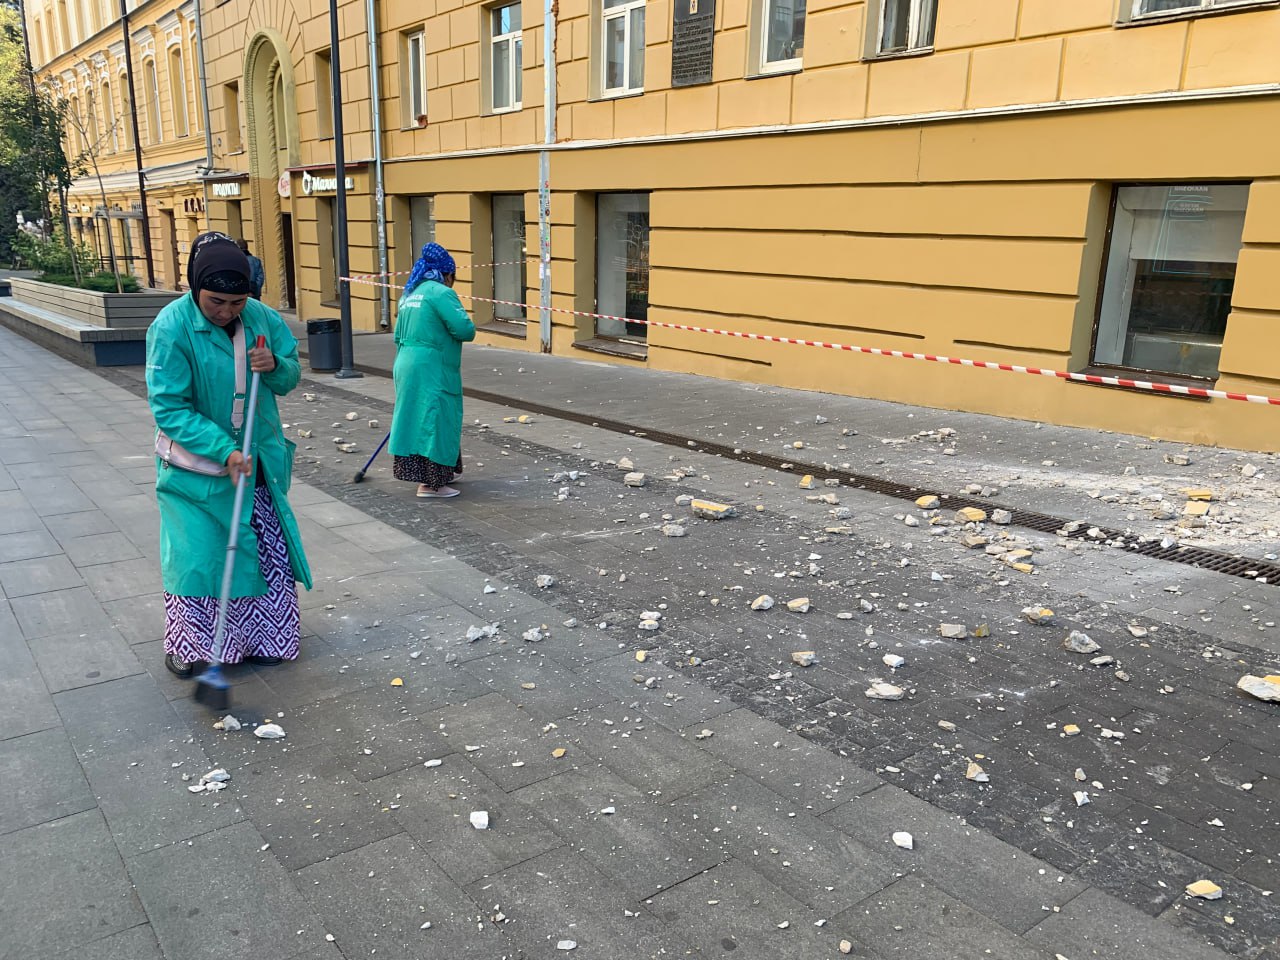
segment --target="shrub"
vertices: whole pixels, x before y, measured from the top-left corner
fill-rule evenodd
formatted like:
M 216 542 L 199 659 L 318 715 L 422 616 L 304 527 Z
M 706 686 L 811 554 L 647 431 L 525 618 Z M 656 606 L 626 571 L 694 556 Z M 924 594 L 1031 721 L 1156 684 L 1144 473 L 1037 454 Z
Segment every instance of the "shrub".
M 59 285 L 107 293 L 114 293 L 118 291 L 115 279 L 110 273 L 101 273 L 85 276 L 81 282 L 77 283 L 74 276 L 66 274 L 44 273 L 39 279 L 43 282 Z M 138 292 L 140 288 L 138 281 L 133 275 L 121 274 L 120 279 L 123 292 L 128 293 Z

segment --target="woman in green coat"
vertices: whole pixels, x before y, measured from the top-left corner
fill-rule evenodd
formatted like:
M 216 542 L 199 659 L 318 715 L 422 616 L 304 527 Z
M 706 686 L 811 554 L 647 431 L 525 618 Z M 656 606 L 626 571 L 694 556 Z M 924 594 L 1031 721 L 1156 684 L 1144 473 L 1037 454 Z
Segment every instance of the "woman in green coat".
M 475 339 L 475 327 L 452 288 L 456 274 L 455 261 L 439 243 L 425 244 L 409 278 L 398 307 L 395 338 L 398 350 L 393 370 L 396 395 L 390 438 L 394 478 L 418 483 L 418 498 L 445 498 L 457 496 L 460 491 L 449 485 L 463 468 L 460 451 L 462 421 L 461 344 Z
M 296 340 L 277 312 L 250 298 L 250 264 L 231 238 L 219 233 L 204 233 L 194 240 L 188 267 L 189 294 L 167 305 L 148 329 L 146 374 L 149 403 L 159 432 L 158 451 L 171 442 L 180 450 L 164 459 L 157 455 L 156 494 L 161 516 L 160 550 L 166 615 L 165 650 L 167 667 L 178 676 L 191 677 L 209 660 L 237 477 L 244 474 L 253 485 L 252 509 L 243 513 L 228 612 L 223 661 L 272 664 L 298 656 L 300 619 L 296 582 L 310 588 L 312 582 L 296 521 L 287 501 L 295 445 L 284 436 L 275 398 L 291 391 L 301 379 Z M 251 371 L 262 375 L 250 458 L 241 453 L 244 395 L 237 395 L 237 353 L 242 359 L 245 384 Z M 252 347 L 259 335 L 267 339 L 263 349 Z

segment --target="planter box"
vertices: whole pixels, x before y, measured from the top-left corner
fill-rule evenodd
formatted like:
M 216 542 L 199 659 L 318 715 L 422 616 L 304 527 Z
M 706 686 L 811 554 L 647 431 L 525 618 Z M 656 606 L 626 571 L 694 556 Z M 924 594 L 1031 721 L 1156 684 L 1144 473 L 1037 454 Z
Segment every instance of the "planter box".
M 63 316 L 77 323 L 107 329 L 146 329 L 164 306 L 185 294 L 171 291 L 149 290 L 133 293 L 102 293 L 14 277 L 11 281 L 12 296 L 33 307 Z

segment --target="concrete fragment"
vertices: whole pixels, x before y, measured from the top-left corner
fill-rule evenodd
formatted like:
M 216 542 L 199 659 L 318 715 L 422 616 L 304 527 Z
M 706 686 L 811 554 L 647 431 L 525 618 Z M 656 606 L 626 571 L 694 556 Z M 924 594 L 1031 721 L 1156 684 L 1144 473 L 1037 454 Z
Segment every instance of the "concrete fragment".
M 882 658 L 882 662 L 891 669 L 897 669 L 905 665 L 905 658 L 899 655 L 893 654 L 885 654 Z
M 1031 623 L 1039 625 L 1044 625 L 1053 621 L 1055 615 L 1053 611 L 1047 608 L 1038 606 L 1023 608 L 1022 613 L 1023 617 Z
M 805 597 L 796 598 L 787 602 L 788 610 L 792 612 L 803 613 L 809 612 L 811 605 L 809 598 Z
M 487 830 L 489 827 L 489 815 L 487 811 L 471 811 L 470 818 L 470 822 L 473 827 L 478 830 Z
M 940 499 L 934 495 L 926 495 L 918 498 L 915 502 L 918 507 L 924 510 L 933 510 L 938 508 L 940 504 Z
M 536 576 L 535 585 L 540 589 L 548 589 L 554 586 L 557 582 L 554 576 L 544 574 Z
M 627 457 L 623 457 L 618 459 L 616 464 L 618 469 L 629 473 L 635 469 L 633 461 Z
M 348 421 L 354 421 L 359 419 L 359 414 L 354 411 L 346 413 L 344 419 Z
M 801 667 L 808 667 L 813 665 L 816 661 L 816 653 L 813 651 L 796 651 L 791 654 L 792 662 Z
M 957 511 L 955 515 L 956 522 L 961 523 L 977 523 L 985 521 L 988 518 L 986 512 L 976 507 L 964 507 Z
M 1187 499 L 1191 501 L 1197 501 L 1208 502 L 1214 500 L 1214 495 L 1213 491 L 1207 488 L 1185 488 L 1181 491 Z
M 966 778 L 972 781 L 980 783 L 989 783 L 990 777 L 978 763 L 970 761 L 968 765 L 966 773 Z
M 1004 509 L 995 509 L 991 515 L 991 522 L 998 525 L 1008 525 L 1012 523 L 1013 517 L 1011 511 Z
M 647 476 L 642 472 L 628 472 L 623 479 L 624 484 L 629 487 L 637 488 L 644 487 L 647 482 Z
M 661 532 L 664 536 L 672 538 L 678 538 L 686 536 L 687 532 L 685 527 L 678 523 L 666 523 L 661 528 Z
M 273 723 L 268 723 L 258 726 L 254 731 L 255 736 L 261 739 L 278 739 L 286 737 L 285 731 L 277 724 Z
M 752 611 L 766 611 L 772 608 L 774 604 L 773 598 L 766 594 L 758 597 L 752 602 L 751 607 Z
M 1183 510 L 1183 515 L 1187 517 L 1204 517 L 1208 515 L 1210 511 L 1210 504 L 1206 502 L 1194 501 L 1188 501 Z
M 983 639 L 990 636 L 990 629 L 988 624 L 984 623 L 980 624 L 971 631 L 971 635 L 975 638 Z
M 815 485 L 815 479 L 813 475 L 805 475 L 799 481 L 798 486 L 802 489 L 814 489 Z
M 969 533 L 961 536 L 960 541 L 961 545 L 969 549 L 977 549 L 987 546 L 989 541 L 986 537 L 978 534 Z
M 939 625 L 938 632 L 940 636 L 949 639 L 964 639 L 968 633 L 966 626 L 962 624 L 944 623 Z
M 938 727 L 948 732 L 956 732 L 957 728 L 956 724 L 950 721 L 944 720 L 939 720 L 937 724 Z
M 1070 737 L 1076 736 L 1080 734 L 1081 730 L 1079 726 L 1075 724 L 1067 724 L 1063 726 L 1062 731 L 1065 736 Z
M 903 849 L 912 850 L 914 846 L 914 841 L 911 834 L 903 831 L 892 833 L 892 840 L 895 845 Z
M 1078 808 L 1091 803 L 1090 797 L 1087 791 L 1076 791 L 1073 795 Z

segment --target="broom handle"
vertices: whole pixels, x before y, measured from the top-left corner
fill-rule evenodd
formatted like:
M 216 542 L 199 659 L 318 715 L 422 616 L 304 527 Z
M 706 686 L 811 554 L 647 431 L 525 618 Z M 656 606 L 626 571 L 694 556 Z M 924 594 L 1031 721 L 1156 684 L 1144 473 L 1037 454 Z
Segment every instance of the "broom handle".
M 236 551 L 238 546 L 240 521 L 243 505 L 247 475 L 242 473 L 237 477 L 235 496 L 228 543 L 226 550 L 215 628 L 215 634 L 211 652 L 212 661 L 221 664 L 224 652 L 226 624 Z M 253 435 L 260 378 L 260 372 L 253 372 L 248 400 L 248 413 L 243 437 L 242 456 L 247 459 L 250 455 Z M 259 336 L 254 347 L 259 348 L 265 347 L 265 336 Z

